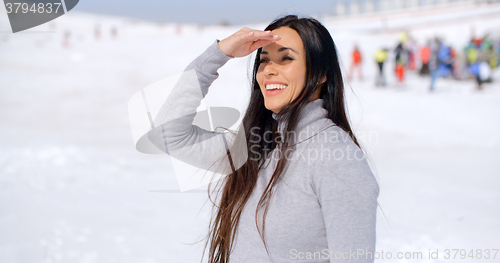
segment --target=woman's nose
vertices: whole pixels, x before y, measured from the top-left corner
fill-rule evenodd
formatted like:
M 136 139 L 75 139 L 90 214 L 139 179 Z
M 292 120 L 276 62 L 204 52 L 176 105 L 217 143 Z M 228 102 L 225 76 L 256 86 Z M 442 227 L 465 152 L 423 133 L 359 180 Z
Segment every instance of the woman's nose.
M 277 71 L 275 66 L 274 63 L 270 62 L 266 65 L 266 66 L 264 70 L 265 75 L 277 75 Z

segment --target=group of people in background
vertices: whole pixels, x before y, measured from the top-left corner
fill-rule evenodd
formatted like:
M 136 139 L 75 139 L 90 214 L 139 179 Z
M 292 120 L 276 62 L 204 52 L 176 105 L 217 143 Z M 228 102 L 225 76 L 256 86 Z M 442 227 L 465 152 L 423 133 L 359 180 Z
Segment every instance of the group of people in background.
M 453 78 L 459 80 L 468 79 L 472 78 L 476 80 L 478 90 L 482 90 L 483 83 L 492 81 L 492 73 L 496 68 L 500 67 L 500 39 L 494 39 L 486 35 L 481 38 L 473 36 L 465 47 L 460 50 L 457 50 L 438 37 L 427 41 L 423 46 L 419 46 L 415 40 L 408 36 L 407 32 L 401 32 L 398 44 L 394 49 L 382 48 L 376 50 L 374 57 L 377 67 L 378 74 L 375 82 L 376 86 L 386 86 L 387 84 L 384 71 L 389 58 L 393 53 L 394 63 L 394 73 L 398 83 L 404 83 L 405 77 L 408 71 L 414 71 L 423 77 L 430 77 L 429 91 L 434 91 L 436 82 L 438 78 Z M 352 63 L 348 75 L 349 79 L 352 79 L 356 70 L 358 71 L 359 78 L 362 79 L 362 56 L 358 45 L 355 45 L 352 54 Z
M 68 29 L 64 31 L 63 38 L 61 43 L 62 47 L 66 48 L 70 47 L 71 31 Z M 103 33 L 103 31 L 100 24 L 96 24 L 94 28 L 93 34 L 95 41 L 97 41 L 101 40 Z M 118 29 L 115 25 L 110 28 L 110 35 L 112 39 L 116 39 L 118 36 Z M 51 25 L 55 25 L 53 22 Z

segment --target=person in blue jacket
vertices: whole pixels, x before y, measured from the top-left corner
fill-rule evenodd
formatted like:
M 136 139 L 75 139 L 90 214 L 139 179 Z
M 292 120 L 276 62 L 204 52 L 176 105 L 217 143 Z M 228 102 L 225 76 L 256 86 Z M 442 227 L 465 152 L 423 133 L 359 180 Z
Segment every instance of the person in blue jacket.
M 432 50 L 432 54 L 430 59 L 431 79 L 430 91 L 434 91 L 435 87 L 435 83 L 438 77 L 445 77 L 454 75 L 452 66 L 453 62 L 453 59 L 451 55 L 451 51 L 450 47 L 444 45 L 443 42 L 437 40 L 435 43 L 434 49 Z

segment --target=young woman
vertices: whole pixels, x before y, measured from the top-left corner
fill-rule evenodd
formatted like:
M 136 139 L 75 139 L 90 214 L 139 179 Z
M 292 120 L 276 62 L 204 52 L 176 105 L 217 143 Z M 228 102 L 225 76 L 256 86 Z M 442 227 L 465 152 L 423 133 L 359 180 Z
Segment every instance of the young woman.
M 379 187 L 349 124 L 344 99 L 344 87 L 335 44 L 326 28 L 314 19 L 289 15 L 273 21 L 264 31 L 243 28 L 222 41 L 217 40 L 189 65 L 155 119 L 154 127 L 149 134 L 150 140 L 158 147 L 173 156 L 194 165 L 208 169 L 218 160 L 225 159 L 230 165 L 226 176 L 221 180 L 207 242 L 210 263 L 285 262 L 373 262 L 375 247 L 376 210 Z M 196 110 L 211 84 L 218 76 L 217 70 L 232 58 L 247 56 L 256 50 L 250 101 L 240 128 L 236 134 L 207 131 L 192 124 Z M 237 136 L 243 137 L 243 147 L 238 146 Z

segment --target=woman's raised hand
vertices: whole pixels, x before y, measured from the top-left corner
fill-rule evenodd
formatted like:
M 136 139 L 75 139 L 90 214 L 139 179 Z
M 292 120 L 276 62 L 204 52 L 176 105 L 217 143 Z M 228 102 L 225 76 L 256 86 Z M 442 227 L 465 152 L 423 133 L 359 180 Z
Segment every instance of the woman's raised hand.
M 274 35 L 269 31 L 254 30 L 247 27 L 244 27 L 232 35 L 218 42 L 219 49 L 226 55 L 234 58 L 247 56 L 259 48 L 267 45 L 275 41 L 278 41 L 281 37 L 277 35 Z

